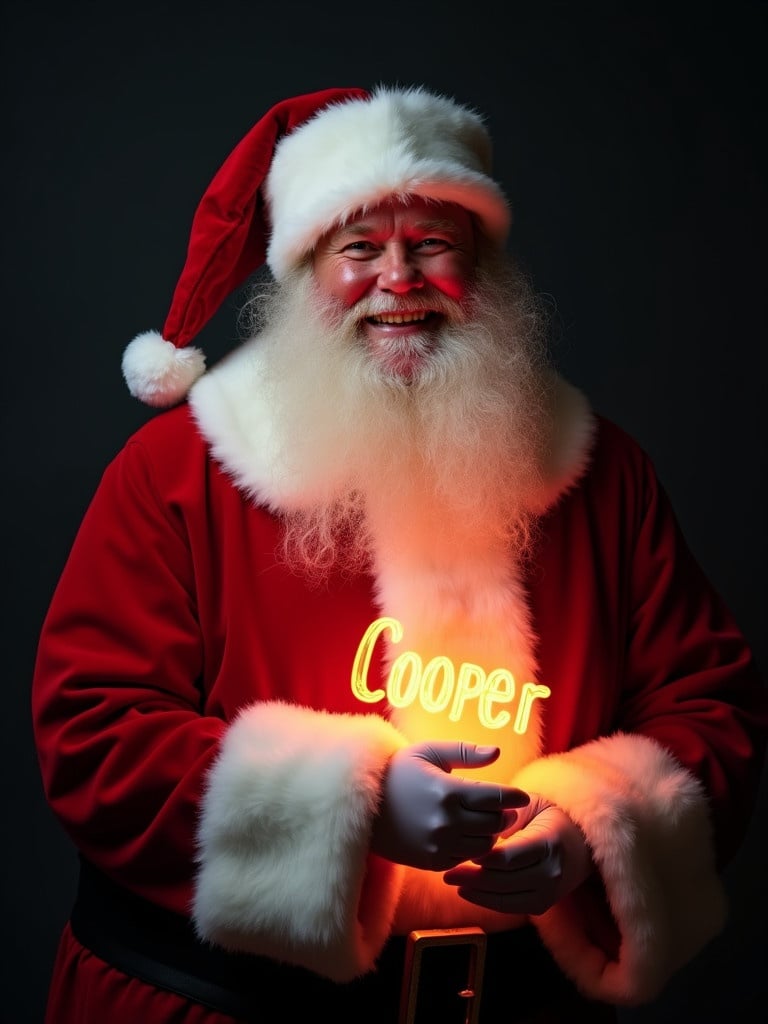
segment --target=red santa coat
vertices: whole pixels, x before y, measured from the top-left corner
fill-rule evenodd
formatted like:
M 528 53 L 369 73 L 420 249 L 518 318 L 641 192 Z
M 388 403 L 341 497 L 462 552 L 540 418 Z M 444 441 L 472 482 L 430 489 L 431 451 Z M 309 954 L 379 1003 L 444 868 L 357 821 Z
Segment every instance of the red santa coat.
M 376 577 L 337 575 L 314 587 L 279 561 L 280 524 L 271 510 L 268 477 L 244 467 L 260 433 L 251 429 L 246 445 L 228 418 L 240 356 L 198 383 L 189 405 L 161 415 L 142 428 L 109 466 L 81 527 L 44 624 L 34 683 L 34 723 L 48 800 L 80 851 L 117 881 L 164 907 L 193 915 L 200 933 L 226 946 L 288 960 L 342 982 L 371 969 L 389 933 L 415 927 L 479 924 L 493 931 L 521 922 L 465 904 L 436 874 L 403 869 L 369 854 L 368 835 L 387 758 L 412 738 L 406 716 L 387 720 L 385 702 L 361 705 L 350 680 L 364 631 L 382 614 L 395 616 L 410 583 L 382 557 Z M 573 402 L 569 448 L 528 562 L 505 581 L 521 640 L 518 670 L 548 688 L 527 734 L 501 728 L 492 737 L 518 751 L 510 782 L 556 801 L 584 829 L 620 942 L 597 941 L 594 922 L 604 903 L 582 892 L 533 921 L 561 967 L 592 997 L 625 1004 L 647 1000 L 722 927 L 726 908 L 715 865 L 733 853 L 749 819 L 760 771 L 768 710 L 745 640 L 688 550 L 648 459 L 622 431 L 602 418 L 595 423 Z M 382 643 L 373 646 L 367 678 L 371 689 L 384 681 L 391 659 Z M 405 609 L 405 643 L 420 639 L 419 614 Z

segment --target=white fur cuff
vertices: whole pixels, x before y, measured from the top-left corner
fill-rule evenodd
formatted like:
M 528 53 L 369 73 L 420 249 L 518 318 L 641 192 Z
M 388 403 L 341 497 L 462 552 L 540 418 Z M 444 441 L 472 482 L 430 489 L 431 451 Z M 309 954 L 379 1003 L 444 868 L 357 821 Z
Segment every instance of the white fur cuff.
M 199 934 L 227 948 L 251 952 L 305 966 L 337 981 L 346 981 L 370 969 L 389 933 L 403 869 L 368 855 L 370 823 L 377 806 L 381 777 L 390 755 L 404 743 L 394 727 L 373 715 L 335 715 L 276 702 L 253 705 L 242 713 L 226 733 L 203 798 L 199 836 L 199 870 L 192 914 Z
M 543 795 L 559 805 L 584 831 L 603 880 L 608 900 L 622 938 L 617 961 L 611 959 L 590 941 L 577 915 L 569 912 L 567 900 L 533 921 L 560 966 L 591 997 L 618 1004 L 633 1005 L 655 999 L 674 972 L 688 961 L 722 929 L 726 914 L 725 892 L 715 871 L 715 859 L 706 799 L 699 782 L 656 742 L 644 736 L 615 734 L 565 753 L 537 760 L 519 772 L 513 784 Z

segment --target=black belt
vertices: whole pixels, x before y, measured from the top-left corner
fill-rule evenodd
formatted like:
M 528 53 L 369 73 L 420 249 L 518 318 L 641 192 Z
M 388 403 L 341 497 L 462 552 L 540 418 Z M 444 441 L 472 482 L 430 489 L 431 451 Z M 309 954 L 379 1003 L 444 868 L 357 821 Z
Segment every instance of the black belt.
M 376 970 L 349 983 L 339 985 L 306 969 L 259 956 L 229 952 L 199 940 L 189 919 L 153 904 L 118 885 L 81 857 L 78 892 L 69 923 L 76 940 L 95 955 L 126 974 L 227 1015 L 255 1024 L 305 1019 L 308 1006 L 339 1024 L 398 1024 L 404 964 L 408 953 L 405 938 L 390 938 L 378 960 Z M 571 1006 L 577 992 L 558 970 L 531 925 L 516 930 L 490 934 L 484 942 L 484 989 L 479 1004 L 479 1024 L 535 1021 L 543 1003 Z M 467 1018 L 467 971 L 468 947 L 461 942 L 437 943 L 435 956 L 419 955 L 421 970 L 418 999 L 413 1017 L 415 1024 L 463 1024 Z

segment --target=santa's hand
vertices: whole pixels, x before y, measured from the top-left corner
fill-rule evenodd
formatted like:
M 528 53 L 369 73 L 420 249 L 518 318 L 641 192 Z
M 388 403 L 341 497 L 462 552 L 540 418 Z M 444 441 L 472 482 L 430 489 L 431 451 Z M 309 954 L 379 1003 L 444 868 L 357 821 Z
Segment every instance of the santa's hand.
M 447 884 L 457 886 L 459 895 L 473 904 L 504 913 L 541 915 L 584 881 L 594 869 L 590 851 L 582 832 L 566 813 L 540 796 L 531 794 L 529 806 L 521 811 L 509 834 L 502 838 L 487 856 L 473 859 L 479 862 L 463 864 L 445 873 L 444 878 Z
M 528 801 L 527 794 L 516 788 L 455 777 L 450 774 L 453 768 L 465 770 L 484 767 L 494 762 L 499 756 L 499 748 L 456 742 L 428 742 L 401 749 L 392 757 L 383 780 L 381 805 L 372 829 L 371 848 L 378 855 L 399 863 L 431 870 L 443 870 L 463 861 L 481 857 L 491 850 L 498 835 L 514 821 L 515 814 L 508 809 L 524 806 Z

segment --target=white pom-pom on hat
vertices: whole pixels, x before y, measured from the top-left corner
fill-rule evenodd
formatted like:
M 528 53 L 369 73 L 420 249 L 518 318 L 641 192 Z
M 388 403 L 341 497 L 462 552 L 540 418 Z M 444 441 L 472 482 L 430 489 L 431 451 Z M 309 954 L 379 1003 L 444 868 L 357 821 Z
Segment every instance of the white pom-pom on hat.
M 125 349 L 122 362 L 122 371 L 130 393 L 143 402 L 153 407 L 166 407 L 174 405 L 183 399 L 192 385 L 205 371 L 205 356 L 200 349 L 193 347 L 178 348 L 172 343 L 163 339 L 158 331 L 147 331 L 136 336 Z

